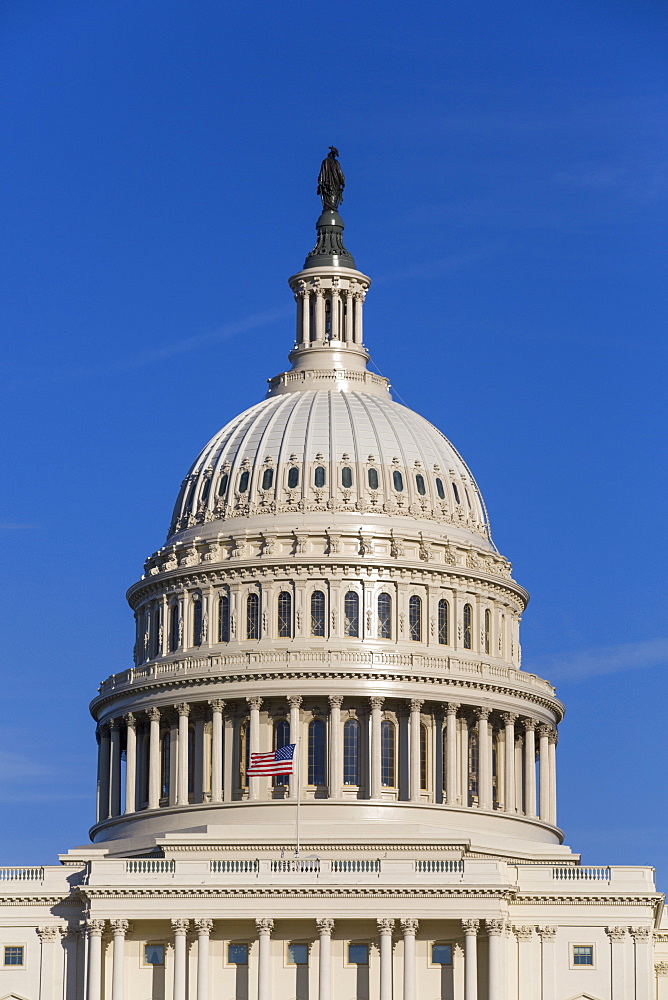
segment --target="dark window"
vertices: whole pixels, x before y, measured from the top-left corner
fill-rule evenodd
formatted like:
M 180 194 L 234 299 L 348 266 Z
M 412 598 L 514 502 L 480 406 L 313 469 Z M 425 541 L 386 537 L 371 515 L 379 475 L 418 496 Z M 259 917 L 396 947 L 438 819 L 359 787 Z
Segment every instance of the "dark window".
M 313 592 L 311 596 L 311 636 L 325 636 L 325 597 L 324 592 L 318 590 Z
M 369 488 L 374 490 L 378 489 L 379 483 L 378 471 L 374 468 L 370 468 L 368 471 L 368 482 Z
M 288 720 L 282 719 L 275 722 L 274 730 L 274 750 L 280 749 L 290 743 L 290 726 Z M 289 785 L 289 774 L 279 774 L 274 777 L 274 784 L 278 786 Z
M 155 966 L 164 966 L 164 944 L 152 944 L 148 943 L 144 945 L 144 965 Z
M 188 729 L 188 775 L 187 779 L 188 783 L 188 795 L 194 795 L 195 776 L 195 728 L 191 725 Z
M 360 726 L 358 721 L 354 719 L 348 719 L 344 725 L 343 744 L 343 755 L 344 773 L 343 780 L 345 785 L 359 785 L 360 771 Z
M 192 484 L 189 490 L 188 496 L 185 507 L 186 511 L 191 511 L 193 504 L 197 483 L 195 480 Z
M 315 719 L 309 724 L 308 731 L 308 785 L 321 786 L 325 784 L 325 723 L 319 719 Z
M 288 476 L 288 487 L 292 489 L 297 487 L 299 483 L 299 469 L 293 466 L 289 469 Z
M 220 480 L 218 491 L 219 496 L 224 497 L 227 492 L 229 480 L 229 473 L 223 473 Z
M 465 604 L 463 611 L 463 644 L 465 649 L 472 649 L 472 606 L 469 604 Z
M 157 607 L 153 612 L 151 618 L 151 642 L 152 656 L 157 658 L 161 653 L 160 618 L 160 611 Z
M 291 637 L 292 633 L 292 598 L 289 592 L 283 591 L 279 593 L 278 602 L 278 633 L 279 637 Z
M 426 490 L 424 478 L 421 474 L 417 474 L 415 478 L 416 480 L 416 487 L 419 494 L 424 496 L 426 494 Z
M 428 787 L 428 730 L 426 725 L 422 724 L 420 726 L 420 789 L 425 791 Z
M 403 491 L 403 478 L 401 472 L 395 470 L 393 473 L 393 483 L 395 491 L 399 492 Z
M 325 487 L 326 477 L 326 471 L 323 466 L 319 466 L 315 468 L 314 477 L 314 483 L 315 487 L 320 488 Z
M 448 602 L 444 599 L 440 599 L 438 606 L 438 642 L 445 645 L 449 645 L 449 609 Z
M 465 492 L 467 503 L 469 510 L 471 509 L 471 503 L 469 493 L 467 488 L 465 486 Z
M 202 644 L 203 636 L 203 624 L 202 601 L 199 597 L 193 601 L 193 646 L 199 646 Z
M 170 733 L 167 731 L 163 733 L 161 740 L 161 798 L 168 798 L 170 793 L 171 756 L 170 751 Z
M 593 966 L 593 945 L 581 946 L 573 945 L 573 966 Z
M 211 481 L 212 480 L 208 479 L 205 482 L 201 495 L 200 500 L 203 503 L 207 503 L 210 491 Z
M 445 499 L 445 491 L 443 482 L 440 478 L 436 478 L 436 483 L 437 493 L 440 499 L 443 500 Z
M 431 947 L 431 964 L 445 966 L 452 965 L 452 945 L 448 944 L 442 944 L 434 943 Z
M 24 950 L 23 946 L 4 946 L 4 966 L 23 966 L 24 962 Z
M 246 635 L 247 639 L 259 639 L 260 635 L 259 622 L 259 595 L 252 593 L 247 596 L 246 607 Z
M 348 965 L 368 965 L 369 957 L 369 948 L 367 944 L 360 944 L 348 943 Z
M 170 614 L 170 651 L 174 652 L 178 649 L 179 643 L 179 627 L 180 621 L 179 608 L 178 604 L 174 604 L 171 609 Z
M 241 724 L 239 730 L 238 754 L 239 770 L 239 784 L 242 789 L 248 787 L 248 779 L 247 775 L 250 759 L 250 724 L 247 717 Z
M 245 469 L 241 474 L 239 482 L 239 492 L 244 493 L 248 490 L 249 480 L 249 471 Z
M 478 735 L 475 728 L 469 728 L 469 735 L 468 759 L 469 781 L 469 805 L 473 804 L 473 800 L 477 798 L 478 794 L 478 762 L 479 758 L 478 745 Z
M 328 299 L 326 299 L 325 304 L 325 339 L 330 341 L 332 332 L 331 319 L 332 315 L 331 310 L 331 301 Z
M 389 720 L 383 720 L 381 723 L 381 782 L 384 787 L 395 787 L 395 727 L 393 722 Z
M 341 479 L 343 488 L 352 488 L 352 472 L 351 468 L 347 467 L 343 467 L 341 471 Z
M 344 636 L 359 637 L 359 595 L 355 592 L 350 591 L 346 593 L 344 600 Z
M 455 498 L 457 504 L 461 503 L 457 486 L 453 481 L 452 485 Z
M 416 595 L 410 597 L 409 602 L 409 638 L 413 641 L 421 641 L 422 635 L 422 600 Z
M 391 639 L 392 617 L 392 603 L 390 595 L 386 593 L 381 593 L 378 598 L 378 637 L 384 639 Z
M 273 469 L 269 468 L 264 470 L 262 481 L 262 489 L 267 490 L 271 488 L 273 483 L 273 479 L 274 473 Z
M 219 598 L 219 615 L 218 626 L 219 642 L 229 642 L 230 638 L 230 611 L 229 596 L 225 594 Z
M 491 646 L 491 613 L 489 609 L 486 609 L 484 616 L 484 650 L 489 655 Z
M 287 948 L 287 965 L 308 965 L 308 945 L 304 943 L 297 943 L 289 942 Z
M 248 944 L 242 944 L 228 943 L 227 952 L 227 961 L 228 965 L 248 965 Z

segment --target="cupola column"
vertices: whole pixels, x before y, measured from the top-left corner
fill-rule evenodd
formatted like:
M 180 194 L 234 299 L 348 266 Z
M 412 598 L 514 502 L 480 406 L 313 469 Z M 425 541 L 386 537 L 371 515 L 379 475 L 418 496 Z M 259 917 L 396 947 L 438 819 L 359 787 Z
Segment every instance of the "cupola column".
M 159 808 L 160 794 L 161 763 L 160 756 L 160 722 L 161 714 L 158 708 L 154 707 L 147 710 L 149 721 L 149 773 L 148 796 L 148 809 L 155 809 Z
M 249 727 L 250 743 L 249 754 L 260 752 L 260 748 L 259 744 L 260 740 L 260 710 L 263 699 L 255 696 L 246 698 L 250 711 L 250 723 Z M 257 776 L 252 776 L 248 778 L 249 793 L 249 800 L 258 800 L 260 791 L 259 786 L 260 778 Z
M 380 799 L 382 786 L 381 765 L 381 716 L 384 699 L 379 697 L 370 698 L 371 715 L 371 742 L 370 779 L 370 799 Z
M 549 743 L 550 727 L 546 725 L 540 725 L 538 728 L 539 740 L 539 809 L 540 819 L 545 822 L 549 822 L 551 793 L 550 784 L 549 751 Z
M 177 786 L 176 805 L 186 805 L 188 804 L 189 746 L 188 731 L 191 706 L 184 702 L 175 706 L 178 716 L 177 770 Z
M 446 730 L 446 801 L 449 806 L 457 803 L 457 712 L 459 708 L 459 703 L 447 703 Z
M 97 819 L 99 823 L 109 817 L 110 779 L 110 739 L 109 728 L 106 724 L 98 727 L 99 746 L 98 751 L 98 800 Z
M 504 759 L 505 780 L 504 799 L 504 808 L 506 812 L 512 813 L 516 812 L 516 781 L 515 758 L 515 723 L 518 715 L 511 713 L 501 713 L 505 728 Z
M 553 825 L 557 826 L 557 789 L 556 766 L 556 747 L 558 739 L 557 731 L 552 729 L 548 738 L 549 769 L 550 791 L 550 797 L 548 821 Z
M 535 731 L 537 724 L 532 718 L 523 720 L 525 732 L 524 761 L 524 812 L 527 817 L 536 817 L 536 779 L 535 756 Z
M 364 292 L 359 291 L 354 294 L 354 343 L 359 346 L 363 346 L 363 314 Z
M 304 289 L 301 293 L 300 297 L 301 301 L 301 342 L 308 345 L 310 338 L 310 316 L 311 298 L 308 290 Z
M 485 810 L 491 810 L 492 806 L 492 754 L 489 719 L 490 710 L 486 708 L 477 708 L 476 713 L 478 720 L 479 766 L 479 796 L 478 800 L 479 808 Z
M 410 702 L 410 743 L 409 766 L 410 778 L 409 782 L 410 802 L 420 802 L 420 771 L 421 758 L 420 751 L 420 743 L 421 709 L 424 701 L 414 698 Z
M 342 769 L 341 752 L 341 707 L 344 697 L 340 695 L 331 695 L 329 699 L 330 710 L 329 729 L 329 746 L 330 750 L 329 765 L 329 797 L 333 799 L 339 799 L 341 795 Z
M 211 803 L 218 803 L 223 801 L 223 731 L 222 714 L 226 703 L 221 698 L 209 702 L 212 712 L 212 738 L 211 761 Z
M 289 775 L 289 795 L 290 799 L 297 799 L 297 781 L 301 782 L 301 765 L 302 759 L 301 752 L 300 729 L 300 707 L 303 700 L 301 696 L 290 696 L 288 699 L 290 711 L 290 743 L 297 744 L 295 754 L 297 758 L 297 773 L 293 773 Z
M 325 299 L 323 289 L 318 286 L 314 289 L 315 297 L 315 336 L 314 340 L 316 345 L 321 346 L 325 341 Z
M 479 919 L 463 919 L 462 926 L 465 937 L 465 965 L 464 976 L 465 980 L 464 995 L 465 1000 L 478 1000 L 477 971 L 477 936 L 479 925 Z
M 126 774 L 125 797 L 125 807 L 124 811 L 126 814 L 135 812 L 136 806 L 136 774 L 137 770 L 136 765 L 136 750 L 137 746 L 136 739 L 136 721 L 133 713 L 128 713 L 125 718 L 126 726 Z

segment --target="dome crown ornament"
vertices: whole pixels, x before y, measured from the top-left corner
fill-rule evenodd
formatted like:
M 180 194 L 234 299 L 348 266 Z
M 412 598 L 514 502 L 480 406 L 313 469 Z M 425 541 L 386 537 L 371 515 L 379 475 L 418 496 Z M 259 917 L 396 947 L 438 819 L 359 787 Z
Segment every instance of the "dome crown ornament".
M 342 236 L 344 225 L 338 209 L 343 200 L 343 192 L 345 185 L 345 178 L 338 159 L 339 154 L 337 148 L 330 145 L 327 157 L 322 161 L 318 178 L 317 194 L 321 197 L 323 210 L 316 224 L 317 234 L 316 246 L 308 255 L 304 265 L 305 269 L 323 266 L 345 267 L 355 269 L 355 261 L 343 244 Z

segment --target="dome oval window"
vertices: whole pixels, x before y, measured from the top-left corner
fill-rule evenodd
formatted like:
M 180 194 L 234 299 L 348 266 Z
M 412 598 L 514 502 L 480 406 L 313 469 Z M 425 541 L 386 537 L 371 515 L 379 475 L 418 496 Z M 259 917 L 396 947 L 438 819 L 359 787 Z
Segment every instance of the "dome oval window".
M 293 466 L 289 469 L 287 483 L 289 488 L 293 489 L 297 487 L 299 483 L 299 469 Z
M 393 483 L 395 491 L 402 492 L 404 488 L 403 479 L 402 473 L 396 470 L 393 473 Z
M 314 484 L 316 488 L 321 488 L 325 486 L 326 478 L 326 471 L 323 466 L 319 466 L 315 468 L 314 477 Z
M 347 467 L 342 467 L 341 474 L 342 486 L 347 489 L 352 487 L 352 472 L 351 468 Z
M 416 480 L 416 487 L 419 495 L 423 496 L 426 494 L 426 490 L 424 478 L 421 474 L 417 474 L 415 478 Z
M 467 503 L 469 510 L 471 510 L 471 502 L 468 490 L 465 486 L 465 492 Z
M 368 471 L 368 484 L 370 489 L 374 490 L 378 489 L 379 485 L 379 481 L 378 472 L 375 468 L 370 468 Z
M 452 485 L 456 503 L 459 505 L 461 502 L 457 486 L 453 481 Z
M 229 473 L 224 473 L 221 478 L 218 489 L 218 495 L 223 498 L 226 495 L 229 481 Z
M 239 492 L 244 493 L 248 490 L 249 480 L 249 470 L 244 470 L 241 475 L 239 482 Z
M 262 481 L 262 489 L 267 490 L 271 488 L 273 483 L 273 479 L 274 473 L 272 468 L 268 468 L 264 470 Z
M 188 493 L 187 500 L 185 506 L 185 511 L 189 511 L 192 509 L 196 488 L 197 484 L 195 480 L 191 486 Z
M 200 499 L 202 503 L 207 503 L 210 491 L 211 481 L 209 478 L 205 482 Z
M 436 477 L 436 487 L 438 496 L 441 500 L 445 500 L 445 491 L 442 479 Z

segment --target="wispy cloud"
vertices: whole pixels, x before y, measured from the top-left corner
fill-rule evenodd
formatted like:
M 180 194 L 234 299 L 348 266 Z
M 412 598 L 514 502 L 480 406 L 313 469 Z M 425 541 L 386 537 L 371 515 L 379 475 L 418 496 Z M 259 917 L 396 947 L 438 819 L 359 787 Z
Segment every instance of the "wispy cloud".
M 631 643 L 596 647 L 568 652 L 536 660 L 531 664 L 531 670 L 552 680 L 574 682 L 587 680 L 591 677 L 628 671 L 652 668 L 668 665 L 668 638 L 660 638 Z
M 8 522 L 0 522 L 0 531 L 8 531 L 6 532 L 16 531 L 37 530 L 41 528 L 40 525 L 32 523 Z

